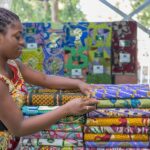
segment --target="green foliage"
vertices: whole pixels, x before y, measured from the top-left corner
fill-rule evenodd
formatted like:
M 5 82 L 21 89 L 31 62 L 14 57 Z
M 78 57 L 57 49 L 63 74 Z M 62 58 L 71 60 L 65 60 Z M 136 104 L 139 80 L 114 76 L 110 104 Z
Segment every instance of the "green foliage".
M 137 15 L 138 21 L 146 27 L 148 27 L 149 29 L 150 25 L 150 5 L 148 6 L 143 10 L 139 13 Z M 134 11 L 137 7 L 138 7 L 146 1 L 144 0 L 135 0 L 137 1 L 130 0 L 131 4 L 131 5 Z
M 32 0 L 33 1 L 27 0 L 13 0 L 11 8 L 11 10 L 15 12 L 20 17 L 22 22 L 31 21 L 33 22 L 44 21 L 50 20 L 50 15 L 46 15 L 49 13 L 46 14 L 44 10 L 44 5 L 42 1 Z M 50 10 L 49 11 L 50 13 Z
M 12 12 L 13 11 L 20 16 L 22 22 L 32 21 L 33 22 L 50 22 L 51 20 L 51 0 L 47 1 L 47 2 L 43 0 L 13 0 L 11 8 Z M 58 11 L 54 12 L 57 13 L 58 19 L 61 22 L 67 22 L 71 21 L 72 22 L 83 21 L 85 17 L 78 7 L 79 1 L 80 0 L 59 0 L 58 3 Z M 64 7 L 59 7 L 60 5 Z

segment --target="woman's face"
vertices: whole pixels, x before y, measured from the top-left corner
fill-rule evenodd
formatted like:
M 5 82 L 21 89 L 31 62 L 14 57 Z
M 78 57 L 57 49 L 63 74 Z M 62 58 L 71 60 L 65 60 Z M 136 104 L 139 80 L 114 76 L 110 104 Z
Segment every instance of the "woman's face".
M 7 59 L 14 59 L 20 56 L 22 52 L 22 48 L 24 47 L 24 40 L 22 36 L 22 25 L 19 21 L 17 22 L 16 22 L 12 25 L 8 25 L 6 30 L 7 30 L 5 34 L 0 34 L 0 57 L 3 57 Z

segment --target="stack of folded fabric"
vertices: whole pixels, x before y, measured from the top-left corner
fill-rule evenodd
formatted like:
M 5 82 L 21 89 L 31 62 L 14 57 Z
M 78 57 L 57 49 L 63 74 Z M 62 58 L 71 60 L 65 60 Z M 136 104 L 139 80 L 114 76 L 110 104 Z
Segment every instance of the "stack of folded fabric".
M 86 125 L 84 127 L 84 136 L 85 146 L 87 150 L 93 150 L 107 148 L 150 148 L 150 97 L 150 90 L 148 85 L 134 85 L 127 84 L 123 85 L 98 85 L 93 91 L 93 97 L 99 100 L 96 110 L 89 113 L 87 115 Z
M 20 144 L 21 146 L 21 150 L 28 150 L 32 149 L 37 150 L 60 150 L 58 149 L 65 150 L 83 150 L 83 134 L 82 130 L 86 120 L 85 115 L 80 115 L 82 116 L 69 116 L 58 121 L 57 123 L 42 131 L 29 136 L 25 136 L 21 138 Z M 22 111 L 26 119 L 27 118 L 37 115 L 41 115 L 45 113 L 49 112 L 60 107 L 59 105 L 65 104 L 65 103 L 74 98 L 78 97 L 83 96 L 82 94 L 75 90 L 71 91 L 54 90 L 44 89 L 40 89 L 38 90 L 34 90 L 36 91 L 30 93 L 28 99 L 27 104 L 30 105 L 30 106 L 24 106 L 22 107 Z M 30 104 L 34 105 L 35 106 L 31 106 L 32 105 Z

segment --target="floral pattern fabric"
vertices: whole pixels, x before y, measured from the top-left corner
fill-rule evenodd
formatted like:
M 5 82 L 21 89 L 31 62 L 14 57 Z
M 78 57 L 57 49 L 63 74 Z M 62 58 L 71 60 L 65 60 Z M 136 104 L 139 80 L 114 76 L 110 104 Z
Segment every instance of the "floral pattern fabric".
M 14 78 L 10 79 L 5 76 L 1 74 L 0 75 L 0 80 L 1 80 L 7 84 L 9 88 L 9 92 L 13 99 L 16 103 L 19 108 L 21 108 L 24 103 L 25 103 L 27 94 L 27 90 L 25 85 L 24 82 L 23 78 L 15 61 L 13 60 L 8 60 L 8 64 L 10 69 L 11 69 L 13 73 L 13 77 Z M 12 150 L 14 149 L 14 145 L 17 145 L 16 141 L 14 141 L 15 137 L 14 137 L 9 133 L 7 132 L 9 131 L 4 131 L 0 132 L 0 150 Z M 18 138 L 17 141 L 18 143 Z

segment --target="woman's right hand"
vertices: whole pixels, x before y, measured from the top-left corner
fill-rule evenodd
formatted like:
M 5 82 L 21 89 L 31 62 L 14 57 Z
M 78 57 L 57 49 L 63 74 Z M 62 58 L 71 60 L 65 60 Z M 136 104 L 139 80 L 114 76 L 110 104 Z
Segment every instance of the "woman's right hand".
M 64 105 L 67 113 L 67 115 L 81 115 L 87 113 L 96 109 L 96 105 L 98 104 L 98 100 L 97 100 L 93 98 L 81 99 L 82 98 L 78 98 L 74 99 L 70 101 Z

